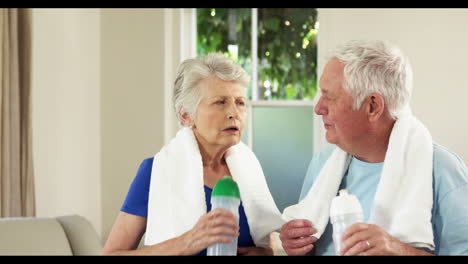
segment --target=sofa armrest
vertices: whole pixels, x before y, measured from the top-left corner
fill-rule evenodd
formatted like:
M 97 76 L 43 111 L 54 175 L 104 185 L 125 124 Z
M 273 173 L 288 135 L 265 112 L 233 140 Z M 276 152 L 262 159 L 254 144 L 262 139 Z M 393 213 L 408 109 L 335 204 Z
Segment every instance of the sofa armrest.
M 0 218 L 0 255 L 71 255 L 72 253 L 67 237 L 60 223 L 54 218 L 46 218 L 21 217 L 17 218 Z
M 97 233 L 89 221 L 83 217 L 78 215 L 69 215 L 65 216 L 56 217 L 62 226 L 68 239 L 73 255 L 101 255 L 102 245 L 101 240 Z

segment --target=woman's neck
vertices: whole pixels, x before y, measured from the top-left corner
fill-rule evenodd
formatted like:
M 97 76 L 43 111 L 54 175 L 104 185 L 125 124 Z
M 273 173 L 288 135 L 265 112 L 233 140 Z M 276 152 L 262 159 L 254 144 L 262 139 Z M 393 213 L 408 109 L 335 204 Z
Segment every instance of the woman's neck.
M 206 151 L 205 154 L 202 154 L 203 167 L 203 171 L 204 185 L 208 186 L 209 188 L 213 188 L 217 181 L 222 179 L 226 176 L 230 176 L 230 172 L 224 158 L 224 153 L 218 152 L 214 155 L 210 155 Z
M 202 159 L 203 166 L 204 184 L 209 187 L 213 188 L 217 181 L 221 179 L 225 176 L 231 176 L 230 172 L 225 160 L 224 156 L 228 148 L 224 147 L 210 146 L 205 144 L 201 144 L 198 142 L 199 147 Z
M 199 144 L 199 147 L 202 158 L 203 167 L 208 167 L 214 169 L 219 168 L 217 167 L 225 166 L 226 164 L 224 157 L 224 155 L 227 149 L 225 148 L 217 147 L 219 148 L 213 147 L 209 147 Z

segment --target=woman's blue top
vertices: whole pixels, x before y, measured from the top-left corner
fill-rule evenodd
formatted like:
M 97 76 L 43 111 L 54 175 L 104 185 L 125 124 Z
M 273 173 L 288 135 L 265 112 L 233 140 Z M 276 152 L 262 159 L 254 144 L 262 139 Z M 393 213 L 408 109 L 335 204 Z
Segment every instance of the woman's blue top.
M 152 157 L 144 160 L 141 164 L 135 177 L 129 189 L 128 193 L 121 209 L 121 211 L 127 213 L 144 217 L 147 217 L 148 213 L 147 212 L 148 208 L 149 192 L 150 183 L 152 167 L 154 158 Z M 243 206 L 241 201 L 239 208 L 239 224 L 240 228 L 239 232 L 238 243 L 238 247 L 251 247 L 255 246 L 251 236 L 249 227 Z M 210 204 L 212 189 L 205 185 L 204 187 L 207 206 L 207 211 L 211 211 L 211 202 Z M 200 255 L 206 255 L 206 249 L 197 254 Z

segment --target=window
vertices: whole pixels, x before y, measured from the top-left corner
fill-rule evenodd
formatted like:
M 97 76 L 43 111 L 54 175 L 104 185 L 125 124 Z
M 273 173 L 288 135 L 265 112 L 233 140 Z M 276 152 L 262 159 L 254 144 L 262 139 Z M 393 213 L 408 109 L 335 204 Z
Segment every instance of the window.
M 318 24 L 316 8 L 263 8 L 255 9 L 241 8 L 237 9 L 231 8 L 198 8 L 197 13 L 197 55 L 204 55 L 210 52 L 221 52 L 230 57 L 243 66 L 256 80 L 253 91 L 249 91 L 250 100 L 294 100 L 313 99 L 317 88 L 317 76 L 316 72 L 317 58 L 317 49 L 316 40 Z
M 243 66 L 252 77 L 248 92 L 250 117 L 243 139 L 253 150 L 261 163 L 271 191 L 280 210 L 291 204 L 297 203 L 305 174 L 312 154 L 313 144 L 313 99 L 317 90 L 317 35 L 318 25 L 316 8 L 199 8 L 196 12 L 197 34 L 197 55 L 204 55 L 210 52 L 221 52 L 230 57 Z

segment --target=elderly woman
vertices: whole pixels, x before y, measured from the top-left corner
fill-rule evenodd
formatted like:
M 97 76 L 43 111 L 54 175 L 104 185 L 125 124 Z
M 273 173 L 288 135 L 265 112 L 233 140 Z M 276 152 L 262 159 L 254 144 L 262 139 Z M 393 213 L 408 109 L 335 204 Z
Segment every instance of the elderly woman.
M 248 74 L 238 65 L 228 58 L 220 54 L 210 54 L 206 56 L 186 60 L 179 67 L 175 83 L 173 100 L 176 114 L 182 126 L 174 139 L 160 150 L 154 157 L 143 161 L 132 184 L 103 250 L 103 254 L 147 255 L 206 255 L 206 248 L 213 244 L 230 242 L 229 236 L 238 236 L 238 255 L 263 255 L 273 253 L 269 246 L 269 233 L 278 229 L 284 223 L 267 187 L 260 165 L 252 152 L 241 141 L 247 115 L 246 102 L 246 90 L 249 80 Z M 238 226 L 234 215 L 223 209 L 211 210 L 210 197 L 215 183 L 226 175 L 235 180 L 239 185 L 241 197 Z M 145 233 L 145 247 L 137 248 L 141 239 Z

